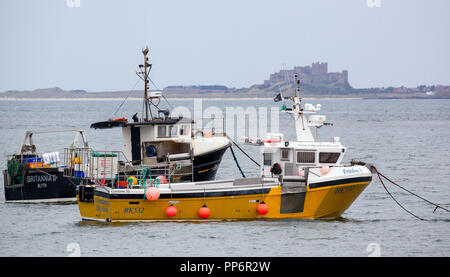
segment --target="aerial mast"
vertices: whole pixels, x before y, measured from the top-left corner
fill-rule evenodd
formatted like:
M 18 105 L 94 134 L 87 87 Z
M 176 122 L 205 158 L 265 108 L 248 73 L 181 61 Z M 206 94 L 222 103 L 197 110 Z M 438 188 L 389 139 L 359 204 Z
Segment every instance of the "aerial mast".
M 309 113 L 312 111 L 304 111 L 301 105 L 300 88 L 300 81 L 296 73 L 294 76 L 294 95 L 291 99 L 294 103 L 293 109 L 286 110 L 286 112 L 292 114 L 295 122 L 297 141 L 304 142 L 314 142 L 314 139 L 310 130 L 305 113 Z
M 300 81 L 297 74 L 295 74 L 294 77 L 294 83 L 295 81 L 294 88 L 294 100 L 293 98 L 294 104 L 294 108 L 297 108 L 298 110 L 298 112 L 300 112 L 302 111 L 300 103 L 301 102 L 300 91 Z
M 151 110 L 149 108 L 149 99 L 148 95 L 149 87 L 148 88 L 149 80 L 149 73 L 151 69 L 152 65 L 151 63 L 150 65 L 147 55 L 149 51 L 148 47 L 144 48 L 142 52 L 144 56 L 144 63 L 139 65 L 139 67 L 140 71 L 135 73 L 144 81 L 144 96 L 143 103 L 142 120 L 144 121 L 148 121 L 149 119 L 149 112 L 150 114 L 150 118 L 152 118 Z

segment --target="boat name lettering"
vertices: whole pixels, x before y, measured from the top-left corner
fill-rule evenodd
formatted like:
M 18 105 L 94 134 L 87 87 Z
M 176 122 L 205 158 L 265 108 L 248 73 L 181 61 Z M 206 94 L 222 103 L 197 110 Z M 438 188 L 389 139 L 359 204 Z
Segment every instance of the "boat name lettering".
M 144 212 L 144 208 L 142 207 L 132 207 L 127 208 L 124 208 L 124 213 L 127 214 L 142 214 Z
M 355 186 L 343 186 L 345 187 L 340 187 L 336 188 L 334 192 L 335 194 L 339 194 L 349 192 L 351 192 Z
M 57 180 L 57 176 L 55 175 L 30 175 L 26 177 L 26 181 L 27 183 L 40 182 L 54 182 Z
M 47 184 L 45 183 L 38 183 L 37 186 L 37 188 L 47 188 Z
M 361 172 L 361 170 L 357 168 L 355 169 L 356 168 L 353 168 L 349 169 L 343 169 L 343 173 L 346 174 L 362 173 Z

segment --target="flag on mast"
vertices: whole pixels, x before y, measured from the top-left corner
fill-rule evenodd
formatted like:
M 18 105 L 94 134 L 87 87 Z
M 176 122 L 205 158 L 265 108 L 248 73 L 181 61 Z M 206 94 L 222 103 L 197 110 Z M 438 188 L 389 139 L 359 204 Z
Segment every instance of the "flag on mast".
M 280 93 L 278 93 L 274 98 L 274 102 L 277 102 L 282 101 L 282 97 Z

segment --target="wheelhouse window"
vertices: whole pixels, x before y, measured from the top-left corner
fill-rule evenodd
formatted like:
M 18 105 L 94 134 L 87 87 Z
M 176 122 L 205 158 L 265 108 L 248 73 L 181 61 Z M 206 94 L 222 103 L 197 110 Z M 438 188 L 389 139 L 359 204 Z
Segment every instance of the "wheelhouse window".
M 315 163 L 315 152 L 311 151 L 297 151 L 296 154 L 296 162 L 299 163 L 306 163 L 310 164 Z
M 272 153 L 263 153 L 264 163 L 265 166 L 271 166 L 272 164 Z
M 167 126 L 163 125 L 161 125 L 157 127 L 157 137 L 159 138 L 163 138 L 167 137 Z
M 169 130 L 171 131 L 169 131 L 170 137 L 177 137 L 178 135 L 178 126 L 174 125 L 176 126 L 169 126 Z
M 285 161 L 289 161 L 290 160 L 289 155 L 289 149 L 281 149 L 281 160 Z
M 340 156 L 340 153 L 332 152 L 323 152 L 319 153 L 319 162 L 322 163 L 336 163 Z
M 188 125 L 182 125 L 181 127 L 180 125 L 180 130 L 179 132 L 180 136 L 186 136 L 190 135 L 190 126 Z

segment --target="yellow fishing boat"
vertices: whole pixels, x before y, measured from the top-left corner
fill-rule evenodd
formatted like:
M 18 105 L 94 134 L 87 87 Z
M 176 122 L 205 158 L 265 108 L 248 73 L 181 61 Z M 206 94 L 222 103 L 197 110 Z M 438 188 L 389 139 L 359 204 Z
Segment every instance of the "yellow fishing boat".
M 305 115 L 316 113 L 322 107 L 308 104 L 302 107 L 299 92 L 299 82 L 295 75 L 296 85 L 294 96 L 285 98 L 293 101 L 292 109 L 283 106 L 282 111 L 293 115 L 297 137 L 297 141 L 286 141 L 282 134 L 270 134 L 265 138 L 245 138 L 246 144 L 260 147 L 260 171 L 256 177 L 221 180 L 197 181 L 191 177 L 194 173 L 192 160 L 168 160 L 157 165 L 134 165 L 130 161 L 119 159 L 123 153 L 119 151 L 99 152 L 88 148 L 67 150 L 66 156 L 80 158 L 80 162 L 74 164 L 66 170 L 65 175 L 78 180 L 77 200 L 82 219 L 108 222 L 125 221 L 137 221 L 220 220 L 247 220 L 263 218 L 274 219 L 296 218 L 301 219 L 336 218 L 344 213 L 372 180 L 371 166 L 355 162 L 346 165 L 340 164 L 347 149 L 342 146 L 338 137 L 331 142 L 319 142 L 313 137 L 310 127 L 319 127 L 332 124 L 325 123 L 325 115 Z M 278 94 L 275 101 L 282 99 Z
M 151 201 L 145 197 L 144 189 L 115 189 L 103 186 L 80 186 L 78 197 L 79 210 L 83 220 L 110 221 L 194 220 L 238 220 L 264 218 L 282 219 L 287 218 L 301 218 L 310 219 L 339 217 L 353 202 L 370 182 L 371 176 L 355 177 L 342 180 L 338 183 L 332 182 L 325 184 L 316 183 L 305 186 L 288 186 L 286 182 L 281 182 L 275 178 L 256 178 L 202 182 L 201 184 L 185 184 L 159 185 L 160 195 L 159 200 Z

